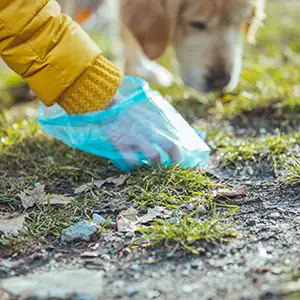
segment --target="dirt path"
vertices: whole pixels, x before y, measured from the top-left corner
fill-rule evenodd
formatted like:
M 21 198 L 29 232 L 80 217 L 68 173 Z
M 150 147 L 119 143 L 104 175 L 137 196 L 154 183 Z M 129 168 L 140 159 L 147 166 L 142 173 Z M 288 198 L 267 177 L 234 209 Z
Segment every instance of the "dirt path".
M 230 202 L 241 207 L 229 220 L 237 222 L 238 236 L 229 242 L 215 245 L 204 243 L 199 244 L 200 256 L 195 256 L 179 250 L 169 257 L 170 251 L 163 248 L 143 247 L 130 247 L 130 236 L 118 233 L 109 233 L 101 235 L 100 239 L 90 243 L 80 243 L 72 245 L 65 245 L 55 242 L 53 246 L 20 250 L 15 253 L 13 262 L 3 259 L 0 263 L 0 273 L 2 278 L 9 277 L 13 275 L 28 274 L 34 271 L 41 274 L 57 269 L 79 269 L 84 268 L 92 272 L 96 270 L 101 274 L 101 280 L 97 282 L 100 291 L 99 298 L 78 297 L 73 299 L 105 299 L 134 299 L 226 299 L 230 300 L 239 299 L 287 299 L 281 292 L 287 292 L 288 288 L 283 284 L 299 274 L 300 260 L 299 252 L 300 234 L 300 188 L 283 185 L 271 178 L 255 178 L 251 176 L 240 180 L 234 179 L 230 180 L 231 185 L 238 187 L 244 186 L 248 188 L 250 194 L 246 197 L 240 198 Z M 8 252 L 0 256 L 12 256 Z M 71 278 L 62 279 L 67 283 Z M 93 282 L 92 277 L 88 282 Z

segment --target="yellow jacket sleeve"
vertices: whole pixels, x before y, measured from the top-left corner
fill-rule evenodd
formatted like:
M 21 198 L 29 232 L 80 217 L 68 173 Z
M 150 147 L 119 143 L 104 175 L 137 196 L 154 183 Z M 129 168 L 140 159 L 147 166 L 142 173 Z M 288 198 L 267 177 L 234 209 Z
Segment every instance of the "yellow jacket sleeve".
M 121 84 L 122 76 L 119 70 L 103 57 L 99 48 L 80 27 L 77 23 L 73 22 L 71 18 L 61 13 L 60 5 L 55 0 L 0 0 L 0 54 L 9 67 L 22 76 L 40 99 L 48 106 L 58 103 L 70 113 L 83 113 L 104 108 L 109 102 Z

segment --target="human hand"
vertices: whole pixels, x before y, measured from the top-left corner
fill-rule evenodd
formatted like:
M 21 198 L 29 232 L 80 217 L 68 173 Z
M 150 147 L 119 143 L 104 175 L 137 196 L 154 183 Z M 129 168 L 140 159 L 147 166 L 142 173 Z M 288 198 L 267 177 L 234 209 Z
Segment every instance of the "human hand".
M 109 139 L 112 144 L 119 152 L 127 163 L 133 166 L 137 166 L 142 163 L 151 166 L 163 164 L 163 159 L 168 159 L 173 163 L 179 163 L 181 156 L 178 146 L 168 137 L 153 129 L 154 124 L 150 124 L 156 119 L 158 122 L 159 118 L 154 118 L 150 120 L 149 115 L 151 111 L 151 105 L 145 105 L 145 102 L 142 107 L 138 106 L 132 106 L 130 110 L 128 110 L 122 114 L 115 115 L 119 120 L 116 125 L 107 126 L 106 131 L 109 135 Z M 118 92 L 107 107 L 106 109 L 110 109 L 121 102 L 125 101 L 125 97 L 120 93 Z M 148 115 L 148 119 L 144 119 L 145 115 Z M 144 111 L 148 109 L 150 111 Z
M 206 166 L 209 161 L 210 149 L 182 117 L 160 94 L 152 90 L 146 82 L 137 78 L 125 77 L 122 85 L 119 89 L 119 93 L 114 98 L 106 110 L 84 114 L 68 115 L 59 105 L 47 108 L 42 105 L 39 116 L 39 123 L 45 132 L 70 146 L 108 159 L 118 168 L 126 172 L 132 171 L 138 167 L 145 165 L 152 166 L 159 164 L 165 167 L 178 163 L 182 168 L 189 168 L 197 166 Z

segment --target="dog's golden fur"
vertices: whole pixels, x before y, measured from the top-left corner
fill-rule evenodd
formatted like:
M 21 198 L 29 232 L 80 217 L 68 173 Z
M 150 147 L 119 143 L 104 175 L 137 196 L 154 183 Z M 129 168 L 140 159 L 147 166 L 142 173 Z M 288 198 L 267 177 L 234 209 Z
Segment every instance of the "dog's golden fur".
M 149 59 L 155 59 L 162 55 L 169 44 L 173 44 L 176 52 L 182 76 L 185 82 L 189 85 L 200 91 L 210 90 L 216 88 L 211 83 L 218 74 L 229 74 L 228 82 L 218 82 L 221 86 L 229 84 L 233 89 L 238 81 L 241 69 L 243 34 L 248 34 L 249 40 L 253 42 L 258 28 L 264 15 L 264 0 L 156 0 L 123 0 L 121 9 L 123 22 L 133 34 L 143 51 Z
M 151 61 L 156 59 L 163 54 L 169 45 L 173 45 L 175 50 L 182 78 L 185 83 L 201 92 L 226 87 L 231 90 L 235 87 L 239 80 L 242 64 L 243 36 L 248 35 L 249 42 L 254 42 L 256 32 L 260 26 L 264 15 L 265 0 L 105 0 L 111 2 L 116 1 L 119 5 L 122 22 L 119 23 L 122 31 L 125 51 L 125 72 L 130 75 L 135 75 L 143 77 L 151 82 L 163 82 L 166 78 L 169 83 L 172 76 L 155 63 Z M 70 0 L 59 0 L 63 3 Z M 93 0 L 84 0 L 88 2 Z

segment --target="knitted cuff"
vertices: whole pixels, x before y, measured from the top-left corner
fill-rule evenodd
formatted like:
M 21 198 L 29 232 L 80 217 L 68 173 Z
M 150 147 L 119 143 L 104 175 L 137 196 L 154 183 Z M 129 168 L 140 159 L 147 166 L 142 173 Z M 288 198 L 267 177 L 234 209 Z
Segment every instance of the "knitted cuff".
M 62 96 L 58 104 L 70 114 L 81 114 L 101 110 L 108 106 L 113 97 L 116 93 L 122 81 L 122 75 L 119 69 L 110 62 L 102 55 L 99 55 L 86 70 L 73 84 Z

